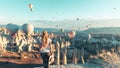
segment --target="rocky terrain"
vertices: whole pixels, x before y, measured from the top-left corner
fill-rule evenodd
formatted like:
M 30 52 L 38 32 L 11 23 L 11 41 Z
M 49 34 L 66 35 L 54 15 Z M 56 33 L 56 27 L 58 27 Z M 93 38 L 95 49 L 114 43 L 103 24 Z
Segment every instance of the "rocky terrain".
M 71 34 L 68 35 L 68 32 L 60 31 L 62 32 L 56 32 L 49 35 L 52 35 L 52 42 L 55 48 L 55 52 L 54 61 L 50 66 L 52 68 L 120 68 L 120 35 L 118 34 L 91 34 L 83 32 L 76 32 L 75 36 L 71 36 Z M 32 33 L 31 31 L 31 36 L 27 36 L 26 34 L 21 31 L 17 31 L 17 33 L 9 35 L 11 34 L 5 30 L 7 29 L 5 28 L 1 28 L 0 35 L 0 68 L 9 68 L 7 67 L 16 68 L 42 68 L 42 59 L 39 53 L 38 47 L 41 39 L 41 34 L 40 32 Z M 58 63 L 58 53 L 60 54 L 59 56 L 60 62 L 60 66 Z

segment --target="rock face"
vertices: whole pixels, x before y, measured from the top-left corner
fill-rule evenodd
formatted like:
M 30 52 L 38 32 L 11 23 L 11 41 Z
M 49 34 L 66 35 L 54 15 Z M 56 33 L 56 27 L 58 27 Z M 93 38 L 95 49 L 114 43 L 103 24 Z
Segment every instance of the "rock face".
M 56 50 L 55 51 L 55 62 L 53 63 L 56 63 L 58 58 L 59 58 L 59 64 L 64 62 L 64 64 L 71 63 L 89 63 L 101 65 L 104 67 L 106 67 L 105 64 L 110 65 L 114 65 L 119 63 L 120 44 L 120 37 L 119 35 L 103 34 L 95 34 L 77 33 L 73 36 L 75 37 L 69 38 L 70 37 L 66 34 L 63 33 L 59 34 L 61 33 L 57 34 L 53 34 L 51 38 L 53 42 L 52 43 Z M 33 60 L 38 59 L 39 56 L 40 58 L 40 54 L 34 54 L 39 52 L 39 48 L 41 41 L 41 36 L 40 32 L 38 36 L 38 34 L 30 34 L 35 32 L 33 30 L 33 26 L 29 25 L 30 24 L 26 24 L 22 27 L 24 31 L 20 33 L 19 33 L 15 31 L 16 33 L 12 36 L 8 34 L 2 33 L 0 35 L 0 56 L 3 56 L 4 51 L 8 51 L 10 53 L 17 53 L 15 54 L 19 55 L 20 59 L 28 59 L 27 62 L 30 61 L 31 64 Z M 25 35 L 28 34 L 30 35 Z M 10 55 L 9 53 L 8 55 Z M 58 49 L 60 50 L 57 50 Z
M 103 64 L 107 64 L 108 66 L 112 65 L 110 66 L 114 66 L 114 64 L 118 64 L 119 62 L 119 55 L 120 49 L 118 48 L 120 48 L 119 44 L 120 40 L 119 39 L 119 35 L 111 35 L 107 34 L 107 35 L 102 34 L 98 35 L 98 34 L 96 35 L 91 35 L 91 39 L 88 40 L 88 37 L 85 41 L 80 39 L 82 38 L 81 37 L 83 36 L 79 36 L 77 35 L 72 39 L 66 38 L 68 37 L 62 37 L 58 39 L 64 39 L 65 42 L 65 40 L 70 41 L 70 46 L 67 47 L 67 56 L 68 60 L 71 59 L 72 59 L 74 51 L 74 48 L 76 48 L 77 52 L 76 57 L 78 58 L 78 62 L 80 63 L 82 62 L 81 57 L 82 54 L 84 57 L 85 63 L 91 63 L 96 64 L 103 65 L 103 67 L 108 67 Z M 83 48 L 84 50 L 84 51 L 82 50 Z M 112 43 L 115 42 L 114 44 Z
M 116 66 L 118 68 L 120 67 L 119 65 L 120 61 L 120 55 L 119 57 L 120 48 L 119 50 L 120 45 L 119 41 L 120 42 L 119 38 L 120 36 L 118 35 L 112 35 L 106 34 L 108 35 L 104 34 L 106 35 L 102 34 L 98 34 L 100 35 L 92 35 L 92 38 L 89 40 L 85 42 L 84 41 L 76 40 L 75 38 L 74 42 L 75 41 L 74 45 L 75 43 L 75 47 L 77 47 L 79 49 L 84 48 L 84 57 L 86 61 L 86 62 L 91 63 L 98 64 L 104 67 L 114 67 Z M 88 56 L 90 57 L 85 57 Z M 78 38 L 77 36 L 76 38 Z

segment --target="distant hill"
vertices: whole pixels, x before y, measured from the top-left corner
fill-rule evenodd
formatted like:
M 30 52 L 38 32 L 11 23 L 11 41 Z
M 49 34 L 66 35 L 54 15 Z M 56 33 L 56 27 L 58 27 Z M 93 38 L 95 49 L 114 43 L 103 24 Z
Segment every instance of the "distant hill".
M 46 31 L 51 32 L 56 29 L 52 28 L 34 28 L 35 33 L 36 32 L 38 31 L 39 32 L 43 32 L 41 31 L 48 30 Z
M 53 32 L 56 33 L 61 32 L 61 29 L 51 28 L 42 28 L 34 27 L 34 32 L 41 32 L 45 30 L 49 32 Z M 66 29 L 63 31 L 67 32 L 71 30 Z M 0 27 L 6 27 L 6 25 L 0 25 Z M 21 30 L 21 26 L 18 26 L 20 30 Z
M 103 28 L 90 28 L 84 31 L 83 32 L 95 34 L 120 34 L 120 27 L 105 27 Z M 34 30 L 35 32 L 39 31 L 37 32 L 42 32 L 43 30 L 47 30 L 49 32 L 60 32 L 60 29 L 52 28 L 39 28 L 35 27 Z M 64 32 L 66 32 L 70 31 L 70 29 L 64 29 Z M 0 25 L 0 27 L 6 27 L 6 25 Z M 21 28 L 21 26 L 18 27 Z
M 6 27 L 6 25 L 0 25 L 0 27 Z
M 102 28 L 91 28 L 87 30 L 83 31 L 83 32 L 97 34 L 120 34 L 120 27 L 106 27 Z M 38 31 L 38 32 L 42 32 L 43 30 L 47 30 L 49 32 L 55 32 L 53 31 L 57 32 L 55 31 L 60 32 L 60 29 L 50 28 L 35 28 L 35 32 Z M 72 30 L 67 29 L 64 29 L 64 32 L 68 32 Z M 77 29 L 77 31 L 78 31 L 78 30 Z
M 84 32 L 96 34 L 120 34 L 120 27 L 106 27 L 102 28 L 91 28 L 87 30 L 84 31 Z
M 36 28 L 35 26 L 34 31 L 37 32 L 43 32 L 41 31 L 47 30 L 49 32 L 57 33 L 61 33 L 61 29 L 51 28 Z M 65 31 L 63 32 L 68 32 L 72 30 L 68 29 L 62 29 Z

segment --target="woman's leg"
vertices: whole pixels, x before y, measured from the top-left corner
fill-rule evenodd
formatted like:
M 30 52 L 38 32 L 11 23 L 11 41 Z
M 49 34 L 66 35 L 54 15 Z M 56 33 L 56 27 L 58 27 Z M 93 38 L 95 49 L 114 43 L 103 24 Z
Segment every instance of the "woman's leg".
M 49 62 L 48 64 L 49 58 L 49 57 L 47 53 L 41 53 L 42 58 L 43 60 L 43 64 L 44 68 L 49 68 Z

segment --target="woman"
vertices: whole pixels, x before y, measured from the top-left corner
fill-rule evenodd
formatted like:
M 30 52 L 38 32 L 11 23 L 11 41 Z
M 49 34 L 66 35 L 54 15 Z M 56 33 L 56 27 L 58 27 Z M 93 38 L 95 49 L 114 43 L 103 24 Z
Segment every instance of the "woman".
M 43 60 L 43 64 L 44 68 L 49 68 L 49 64 L 50 50 L 50 45 L 52 40 L 49 38 L 49 35 L 47 31 L 43 31 L 42 36 L 42 44 L 40 48 L 40 52 Z

